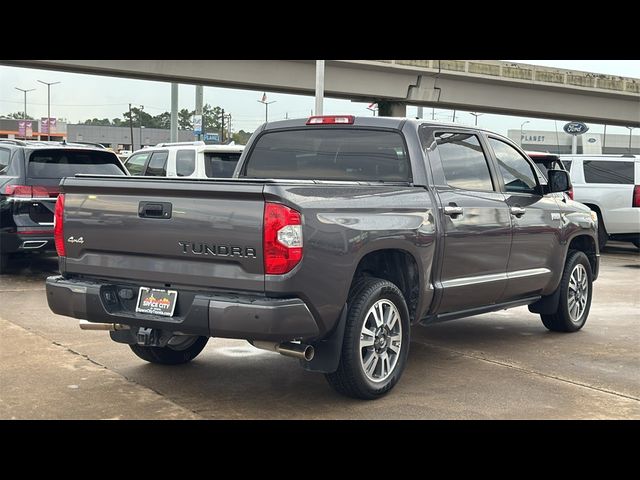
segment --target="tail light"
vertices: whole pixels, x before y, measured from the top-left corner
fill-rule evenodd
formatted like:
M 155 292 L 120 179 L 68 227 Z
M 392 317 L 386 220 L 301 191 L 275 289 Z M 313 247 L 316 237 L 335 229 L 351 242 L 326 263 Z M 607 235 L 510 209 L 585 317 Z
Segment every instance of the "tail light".
M 64 238 L 63 220 L 64 212 L 64 194 L 60 194 L 57 199 L 55 208 L 54 217 L 54 237 L 56 249 L 58 256 L 62 257 L 66 256 L 66 252 Z
M 283 205 L 275 203 L 266 203 L 264 211 L 263 236 L 263 249 L 265 274 L 284 274 L 290 271 L 301 261 L 303 253 L 303 241 L 301 223 L 301 216 L 299 212 Z
M 49 197 L 49 191 L 46 187 L 40 186 L 9 185 L 5 187 L 5 195 L 12 197 L 40 198 L 45 198 Z
M 634 187 L 633 196 L 632 207 L 640 207 L 640 185 L 635 185 Z
M 354 124 L 355 117 L 351 115 L 342 115 L 340 116 L 314 116 L 310 117 L 306 123 L 308 125 L 335 124 Z
M 573 187 L 566 192 L 570 199 L 573 200 L 574 200 L 574 192 Z

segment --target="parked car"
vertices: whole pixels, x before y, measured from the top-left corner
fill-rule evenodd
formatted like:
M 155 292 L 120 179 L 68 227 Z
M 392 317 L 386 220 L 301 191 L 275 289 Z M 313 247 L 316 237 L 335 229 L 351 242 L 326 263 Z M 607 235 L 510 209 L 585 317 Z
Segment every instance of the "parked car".
M 560 158 L 571 174 L 575 200 L 585 204 L 597 213 L 599 226 L 599 243 L 602 250 L 609 239 L 631 242 L 640 249 L 640 155 L 561 155 Z
M 365 399 L 379 398 L 399 381 L 407 360 L 412 327 L 526 305 L 550 331 L 574 332 L 585 326 L 599 265 L 595 214 L 584 205 L 552 196 L 571 187 L 567 171 L 549 169 L 547 183 L 520 147 L 503 136 L 475 128 L 390 117 L 322 116 L 264 123 L 251 138 L 231 179 L 219 180 L 125 177 L 65 178 L 55 214 L 64 220 L 56 231 L 61 274 L 46 280 L 46 297 L 53 312 L 80 319 L 80 328 L 109 330 L 112 340 L 129 345 L 134 353 L 147 362 L 170 365 L 189 362 L 201 352 L 210 337 L 246 339 L 255 346 L 299 359 L 306 370 L 324 373 L 330 385 L 342 394 Z
M 160 176 L 194 178 L 227 178 L 231 177 L 242 152 L 245 146 L 227 145 L 207 145 L 203 142 L 191 142 L 163 143 L 134 152 L 125 162 L 125 166 L 133 176 Z
M 552 169 L 568 171 L 560 159 L 559 155 L 543 152 L 526 151 L 527 155 L 531 158 L 546 180 L 548 179 L 548 171 Z M 568 191 L 554 194 L 562 198 L 565 194 L 571 199 L 573 199 L 574 193 L 572 187 Z
M 61 178 L 81 173 L 116 175 L 125 175 L 126 171 L 114 153 L 104 149 L 83 145 L 35 141 L 0 140 L 0 271 L 6 267 L 10 255 L 16 253 L 54 252 L 54 210 L 59 191 L 58 185 Z

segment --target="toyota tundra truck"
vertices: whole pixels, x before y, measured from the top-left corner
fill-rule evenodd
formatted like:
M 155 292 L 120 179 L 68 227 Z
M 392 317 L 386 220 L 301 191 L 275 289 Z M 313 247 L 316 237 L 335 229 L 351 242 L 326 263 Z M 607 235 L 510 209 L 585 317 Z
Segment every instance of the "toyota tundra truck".
M 244 339 L 255 346 L 298 359 L 306 370 L 324 373 L 330 385 L 342 394 L 363 399 L 379 398 L 396 385 L 406 364 L 413 327 L 525 305 L 540 317 L 546 329 L 573 333 L 583 328 L 590 310 L 592 283 L 598 276 L 597 218 L 589 208 L 557 193 L 572 188 L 566 170 L 548 170 L 546 178 L 521 149 L 508 138 L 480 129 L 410 119 L 343 116 L 324 116 L 264 123 L 251 137 L 230 179 L 204 179 L 78 175 L 61 180 L 54 229 L 61 274 L 47 278 L 46 295 L 52 312 L 80 319 L 81 329 L 108 330 L 113 341 L 126 344 L 144 361 L 167 365 L 187 363 L 199 354 L 210 337 Z

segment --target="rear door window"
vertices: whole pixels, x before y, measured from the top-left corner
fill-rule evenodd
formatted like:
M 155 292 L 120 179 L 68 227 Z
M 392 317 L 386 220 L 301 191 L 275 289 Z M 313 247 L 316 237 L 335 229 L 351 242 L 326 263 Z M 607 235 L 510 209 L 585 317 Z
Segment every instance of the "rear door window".
M 504 142 L 493 138 L 489 138 L 489 142 L 493 150 L 495 155 L 504 180 L 505 188 L 506 192 L 515 192 L 534 193 L 538 184 L 536 178 L 537 176 L 532 166 L 516 149 Z
M 196 164 L 195 163 L 196 154 L 195 150 L 178 150 L 176 154 L 176 175 L 179 177 L 184 177 L 192 175 L 194 173 Z
M 477 136 L 469 133 L 445 132 L 437 132 L 435 136 L 438 150 L 447 184 L 452 187 L 467 190 L 490 191 L 494 189 L 486 158 Z
M 146 170 L 145 175 L 150 176 L 166 176 L 166 166 L 168 155 L 168 151 L 160 151 L 152 153 Z
M 113 153 L 105 151 L 82 151 L 57 149 L 55 150 L 36 150 L 31 153 L 28 164 L 28 177 L 36 179 L 53 179 L 73 176 L 77 174 L 90 174 L 123 175 L 119 160 Z
M 231 178 L 241 154 L 240 153 L 218 152 L 204 152 L 205 164 L 205 173 L 208 178 Z
M 586 183 L 609 184 L 634 184 L 634 161 L 599 161 L 583 160 L 584 171 L 584 175 Z
M 407 182 L 411 180 L 409 160 L 401 133 L 391 131 L 356 128 L 311 127 L 302 129 L 268 132 L 259 137 L 248 158 L 244 176 L 254 178 L 295 179 L 309 180 L 370 181 Z
M 130 174 L 135 176 L 139 176 L 143 175 L 144 167 L 150 156 L 152 152 L 146 152 L 144 153 L 136 154 L 129 157 L 126 161 L 125 165 Z

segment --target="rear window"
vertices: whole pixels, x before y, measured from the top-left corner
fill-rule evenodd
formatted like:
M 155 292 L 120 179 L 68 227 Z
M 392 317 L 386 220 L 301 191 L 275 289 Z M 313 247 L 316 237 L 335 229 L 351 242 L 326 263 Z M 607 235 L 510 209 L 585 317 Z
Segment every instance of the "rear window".
M 40 150 L 32 152 L 28 164 L 28 176 L 31 178 L 60 178 L 72 176 L 76 174 L 93 174 L 124 175 L 118 160 L 114 153 L 97 151 L 73 151 L 59 149 L 61 150 Z
M 589 183 L 612 184 L 634 184 L 634 162 L 630 161 L 588 161 L 583 161 L 585 182 Z
M 259 137 L 247 161 L 245 176 L 255 178 L 271 178 L 325 180 L 378 181 L 407 182 L 411 180 L 408 156 L 400 133 L 379 130 L 323 128 L 309 128 L 304 129 L 265 133 Z
M 241 154 L 237 153 L 209 152 L 204 152 L 205 164 L 205 173 L 207 177 L 214 178 L 231 178 Z

